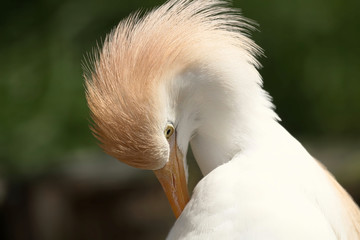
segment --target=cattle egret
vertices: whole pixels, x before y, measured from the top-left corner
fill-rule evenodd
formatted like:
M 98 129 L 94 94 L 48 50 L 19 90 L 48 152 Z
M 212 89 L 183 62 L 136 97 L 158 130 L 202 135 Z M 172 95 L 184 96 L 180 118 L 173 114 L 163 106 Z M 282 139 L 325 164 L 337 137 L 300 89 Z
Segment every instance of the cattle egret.
M 327 239 L 360 239 L 360 216 L 359 209 L 352 199 L 327 170 L 323 167 L 280 125 L 269 96 L 262 88 L 262 80 L 257 70 L 259 64 L 256 58 L 262 51 L 248 36 L 247 32 L 253 28 L 251 21 L 243 17 L 224 0 L 171 0 L 142 16 L 135 14 L 124 20 L 107 36 L 102 48 L 94 58 L 93 67 L 85 74 L 88 103 L 93 121 L 92 130 L 106 153 L 133 167 L 153 170 L 161 183 L 177 219 L 167 239 Z M 189 144 L 204 176 L 194 190 L 190 201 L 187 189 L 187 168 L 186 155 Z

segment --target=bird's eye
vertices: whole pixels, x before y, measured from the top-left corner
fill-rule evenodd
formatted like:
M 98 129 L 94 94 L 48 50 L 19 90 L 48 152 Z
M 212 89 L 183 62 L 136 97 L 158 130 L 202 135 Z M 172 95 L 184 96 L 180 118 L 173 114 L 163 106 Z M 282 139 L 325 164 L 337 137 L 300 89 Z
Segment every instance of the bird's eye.
M 169 139 L 171 137 L 175 130 L 172 124 L 168 124 L 165 129 L 164 133 L 167 139 Z

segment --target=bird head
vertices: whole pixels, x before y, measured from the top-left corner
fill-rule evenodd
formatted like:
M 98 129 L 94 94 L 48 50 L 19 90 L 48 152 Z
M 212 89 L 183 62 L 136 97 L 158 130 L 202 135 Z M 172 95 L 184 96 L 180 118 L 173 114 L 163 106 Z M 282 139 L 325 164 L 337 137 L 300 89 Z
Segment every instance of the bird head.
M 131 166 L 154 171 L 164 190 L 177 218 L 189 200 L 186 181 L 187 171 L 185 156 L 190 139 L 195 134 L 199 124 L 192 118 L 194 122 L 188 121 L 191 117 L 197 115 L 202 101 L 214 106 L 226 98 L 202 95 L 196 91 L 208 87 L 210 93 L 223 92 L 231 92 L 235 85 L 226 82 L 212 83 L 204 80 L 222 74 L 214 69 L 214 65 L 227 65 L 225 60 L 241 57 L 241 61 L 253 68 L 255 61 L 252 55 L 257 49 L 254 43 L 240 32 L 250 26 L 237 12 L 227 7 L 223 1 L 189 0 L 176 1 L 172 0 L 141 17 L 135 14 L 124 20 L 107 36 L 102 47 L 95 55 L 90 68 L 85 74 L 86 84 L 86 96 L 93 120 L 92 131 L 106 153 Z M 182 80 L 187 77 L 192 78 L 195 72 L 201 76 L 196 89 L 192 83 L 186 83 Z M 228 74 L 228 67 L 225 67 L 224 74 Z M 185 102 L 188 112 L 183 111 Z M 210 119 L 216 119 L 218 112 Z M 216 121 L 212 121 L 212 126 L 216 125 Z M 206 100 L 213 99 L 213 104 Z M 222 91 L 212 91 L 218 88 Z M 193 102 L 187 100 L 192 98 Z
M 166 194 L 176 217 L 179 216 L 189 199 L 186 182 L 185 163 L 185 154 L 178 148 L 176 123 L 173 114 L 169 114 L 170 108 L 167 96 L 166 82 L 179 72 L 181 64 L 177 60 L 175 56 L 181 44 L 180 38 L 169 50 L 169 41 L 173 41 L 175 38 L 170 39 L 166 34 L 166 30 L 161 28 L 162 20 L 152 19 L 155 26 L 133 16 L 119 24 L 106 39 L 103 47 L 95 57 L 93 69 L 86 74 L 87 99 L 93 122 L 92 131 L 106 153 L 131 166 L 154 171 Z M 170 30 L 171 26 L 165 26 Z
M 169 118 L 168 112 L 169 108 L 164 83 L 168 79 L 175 73 L 175 66 L 170 63 L 170 56 L 153 42 L 147 42 L 139 36 L 135 37 L 132 27 L 121 23 L 107 38 L 103 47 L 95 62 L 93 72 L 86 76 L 87 99 L 93 121 L 92 130 L 106 153 L 131 166 L 142 169 L 153 170 L 160 182 L 167 196 L 176 217 L 179 216 L 189 199 L 186 182 L 184 162 L 184 154 L 179 150 L 177 142 L 177 131 L 174 118 Z M 134 24 L 132 19 L 128 24 Z M 154 38 L 155 41 L 155 36 L 148 36 Z

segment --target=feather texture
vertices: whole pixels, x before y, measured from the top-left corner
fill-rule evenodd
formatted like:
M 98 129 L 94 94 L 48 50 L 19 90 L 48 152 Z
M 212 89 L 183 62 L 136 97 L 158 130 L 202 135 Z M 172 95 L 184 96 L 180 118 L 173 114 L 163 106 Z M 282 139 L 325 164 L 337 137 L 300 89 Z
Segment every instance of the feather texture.
M 94 135 L 98 138 L 105 152 L 134 167 L 149 169 L 157 169 L 163 166 L 168 155 L 167 145 L 162 133 L 165 121 L 161 118 L 163 106 L 160 100 L 159 84 L 169 80 L 184 69 L 206 59 L 209 51 L 221 48 L 226 45 L 234 45 L 245 52 L 249 61 L 258 64 L 253 56 L 261 53 L 260 49 L 248 38 L 244 34 L 253 26 L 236 11 L 228 7 L 226 2 L 214 0 L 210 1 L 201 0 L 195 1 L 183 0 L 181 1 L 169 1 L 164 5 L 140 17 L 140 13 L 136 13 L 124 20 L 106 37 L 103 47 L 94 57 L 93 70 L 85 74 L 88 104 L 92 114 Z M 144 160 L 145 150 L 148 154 Z
M 107 37 L 101 50 L 94 56 L 94 69 L 86 74 L 86 94 L 93 121 L 93 132 L 107 153 L 134 167 L 156 170 L 163 167 L 169 158 L 169 146 L 163 133 L 164 128 L 169 120 L 176 128 L 179 148 L 185 156 L 190 141 L 196 160 L 205 176 L 195 189 L 193 196 L 170 233 L 169 239 L 245 239 L 330 239 L 345 240 L 360 239 L 360 216 L 359 209 L 346 192 L 327 171 L 318 164 L 313 158 L 279 123 L 269 96 L 262 88 L 262 80 L 256 69 L 260 66 L 255 57 L 263 53 L 248 36 L 248 31 L 253 29 L 252 22 L 243 17 L 224 0 L 170 0 L 160 7 L 145 14 L 136 13 L 120 23 Z

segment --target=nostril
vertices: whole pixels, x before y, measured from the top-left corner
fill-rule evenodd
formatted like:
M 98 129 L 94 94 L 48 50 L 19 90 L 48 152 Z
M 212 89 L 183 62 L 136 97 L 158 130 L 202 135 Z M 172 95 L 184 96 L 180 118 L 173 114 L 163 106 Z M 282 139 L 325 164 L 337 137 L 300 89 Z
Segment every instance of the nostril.
M 175 177 L 176 176 L 172 174 L 172 186 L 176 187 L 175 186 L 176 182 Z

